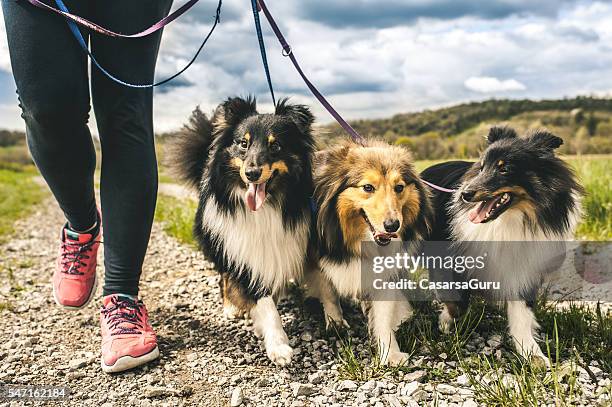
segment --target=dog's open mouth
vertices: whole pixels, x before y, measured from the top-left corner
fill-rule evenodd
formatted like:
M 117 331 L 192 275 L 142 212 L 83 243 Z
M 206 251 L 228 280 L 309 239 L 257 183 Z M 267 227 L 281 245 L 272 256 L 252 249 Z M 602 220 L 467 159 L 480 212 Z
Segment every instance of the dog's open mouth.
M 505 192 L 482 201 L 471 210 L 468 215 L 470 221 L 475 224 L 484 223 L 495 219 L 510 206 L 513 197 L 511 193 Z
M 389 244 L 393 238 L 398 238 L 398 233 L 381 232 L 376 230 L 370 221 L 364 210 L 362 208 L 361 213 L 372 234 L 373 238 L 377 245 L 381 246 L 385 246 Z

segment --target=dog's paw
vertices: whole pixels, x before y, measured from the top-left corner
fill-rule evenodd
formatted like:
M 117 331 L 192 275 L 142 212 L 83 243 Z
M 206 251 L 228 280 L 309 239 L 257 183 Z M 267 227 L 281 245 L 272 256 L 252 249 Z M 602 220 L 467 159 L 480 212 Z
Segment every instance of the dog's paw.
M 344 318 L 340 317 L 339 319 L 337 318 L 333 318 L 327 314 L 326 319 L 326 330 L 332 332 L 336 332 L 340 333 L 342 332 L 350 329 L 350 325 L 348 323 Z
M 387 356 L 386 360 L 382 362 L 384 365 L 391 366 L 403 366 L 407 364 L 409 360 L 409 354 L 402 352 L 390 352 Z
M 551 366 L 550 360 L 546 357 L 537 343 L 533 338 L 529 338 L 531 339 L 524 341 L 528 343 L 528 345 L 523 346 L 521 342 L 515 340 L 515 347 L 520 354 L 535 367 L 539 367 L 543 369 L 552 367 Z
M 231 304 L 227 304 L 223 306 L 223 315 L 225 319 L 231 320 L 240 318 L 244 316 L 244 312 L 243 312 L 237 307 Z
M 291 361 L 293 350 L 289 345 L 284 343 L 278 342 L 279 343 L 270 344 L 266 346 L 266 352 L 270 360 L 276 365 L 282 367 L 288 365 Z
M 447 313 L 445 312 L 444 312 L 439 315 L 438 323 L 439 329 L 442 333 L 447 334 L 451 332 L 454 327 L 455 323 L 455 322 L 454 318 Z
M 529 359 L 531 365 L 537 368 L 539 368 L 543 370 L 551 367 L 551 363 L 549 359 L 546 356 L 542 355 L 531 355 Z

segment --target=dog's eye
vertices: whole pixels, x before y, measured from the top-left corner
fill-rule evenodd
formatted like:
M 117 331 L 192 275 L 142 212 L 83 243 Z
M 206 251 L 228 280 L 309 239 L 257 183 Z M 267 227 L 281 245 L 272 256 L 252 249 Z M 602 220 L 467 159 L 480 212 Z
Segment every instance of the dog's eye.
M 499 167 L 499 172 L 502 174 L 507 174 L 508 172 L 508 167 L 505 165 Z
M 248 140 L 245 138 L 243 138 L 240 142 L 240 144 L 239 142 L 241 148 L 246 149 L 248 146 Z
M 281 149 L 281 147 L 279 143 L 275 141 L 270 146 L 270 148 L 272 152 L 279 152 Z
M 404 185 L 399 184 L 394 187 L 394 191 L 397 193 L 399 193 L 403 192 L 404 188 Z
M 375 189 L 373 185 L 369 184 L 365 184 L 363 187 L 363 190 L 366 192 L 370 193 L 374 191 Z

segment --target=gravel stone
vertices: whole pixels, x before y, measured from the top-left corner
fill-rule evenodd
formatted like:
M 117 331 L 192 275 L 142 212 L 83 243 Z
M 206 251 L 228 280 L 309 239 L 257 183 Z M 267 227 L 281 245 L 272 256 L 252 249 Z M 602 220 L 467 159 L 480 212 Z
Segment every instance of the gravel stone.
M 239 387 L 235 387 L 231 394 L 230 403 L 230 407 L 236 407 L 240 406 L 243 402 L 243 393 L 241 388 Z
M 305 384 L 297 382 L 294 382 L 290 384 L 290 385 L 294 397 L 303 396 L 307 396 L 313 394 L 315 391 L 314 386 L 311 384 Z
M 338 391 L 352 391 L 357 390 L 358 386 L 354 381 L 350 380 L 344 380 L 340 382 L 339 381 L 337 388 Z

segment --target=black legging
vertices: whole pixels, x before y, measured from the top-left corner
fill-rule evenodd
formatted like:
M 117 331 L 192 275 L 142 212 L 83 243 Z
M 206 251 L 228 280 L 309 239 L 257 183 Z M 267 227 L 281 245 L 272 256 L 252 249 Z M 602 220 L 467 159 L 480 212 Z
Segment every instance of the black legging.
M 84 230 L 96 222 L 96 209 L 94 189 L 95 150 L 87 124 L 90 110 L 89 78 L 87 57 L 72 36 L 64 18 L 39 9 L 22 0 L 2 0 L 11 62 L 27 132 L 27 142 L 34 160 L 73 229 Z M 143 262 L 150 235 L 156 201 L 157 185 L 157 168 L 154 144 L 151 89 L 131 89 L 113 82 L 92 66 L 91 93 L 102 149 L 101 182 L 100 188 L 104 238 L 105 270 L 104 295 L 120 293 L 136 295 Z M 153 79 L 161 32 L 139 39 L 116 39 L 80 30 L 90 42 L 93 54 L 104 67 L 123 80 L 134 83 L 150 83 Z M 147 27 L 168 13 L 172 0 L 72 0 L 65 2 L 70 11 L 118 32 L 133 33 Z

